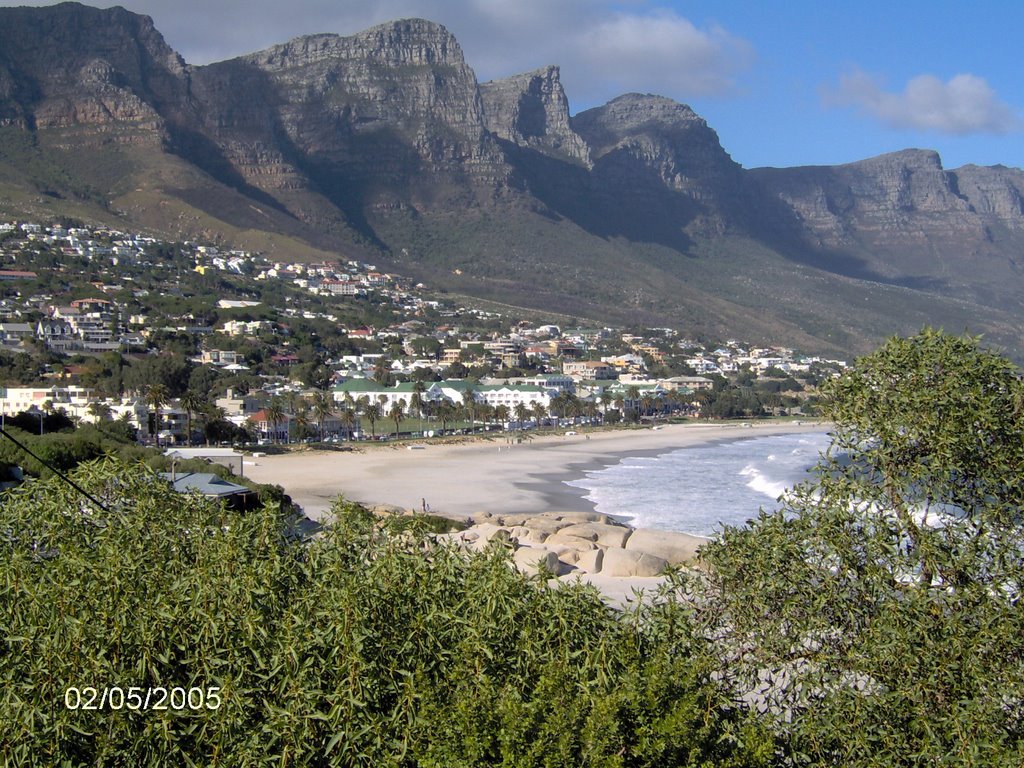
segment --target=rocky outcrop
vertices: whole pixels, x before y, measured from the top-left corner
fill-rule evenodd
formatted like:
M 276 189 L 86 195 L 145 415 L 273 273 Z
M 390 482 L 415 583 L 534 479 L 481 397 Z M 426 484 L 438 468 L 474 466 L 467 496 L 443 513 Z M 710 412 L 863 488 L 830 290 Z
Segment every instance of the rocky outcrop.
M 438 541 L 450 542 L 468 551 L 481 552 L 495 545 L 512 550 L 512 562 L 525 573 L 534 574 L 542 569 L 555 575 L 592 574 L 618 578 L 659 576 L 669 565 L 692 566 L 697 562 L 697 550 L 706 540 L 696 536 L 668 531 L 630 528 L 605 515 L 582 512 L 551 512 L 531 515 L 477 515 L 472 526 L 465 531 L 437 536 Z
M 984 167 L 972 165 L 967 165 L 950 172 L 960 195 L 967 200 L 974 212 L 988 223 L 1001 225 L 1016 231 L 1024 230 L 1024 171 L 1003 166 Z
M 753 170 L 751 176 L 793 208 L 811 241 L 827 250 L 855 254 L 863 266 L 859 276 L 964 296 L 988 305 L 1020 311 L 1019 287 L 1024 266 L 1020 257 L 1024 227 L 1024 173 L 1015 169 L 967 167 L 952 171 L 944 170 L 938 153 L 926 150 L 906 150 L 840 166 Z
M 880 243 L 897 239 L 924 246 L 930 239 L 948 238 L 952 233 L 963 232 L 976 236 L 981 234 L 981 222 L 973 214 L 970 203 L 958 191 L 955 177 L 943 169 L 937 153 L 923 150 L 907 150 L 841 166 L 782 169 L 758 169 L 751 173 L 792 207 L 815 236 L 828 245 L 838 247 L 857 241 Z
M 445 205 L 446 199 L 437 192 L 450 185 L 455 196 L 464 196 L 467 184 L 485 189 L 487 195 L 509 175 L 503 158 L 484 126 L 483 110 L 475 75 L 466 63 L 456 40 L 442 25 L 415 19 L 386 23 L 353 36 L 311 35 L 244 57 L 195 69 L 195 89 L 209 107 L 205 126 L 229 152 L 233 161 L 251 183 L 265 188 L 300 183 L 303 176 L 311 186 L 344 206 L 359 198 L 361 207 L 408 204 L 420 209 Z M 268 165 L 279 169 L 276 178 L 263 175 Z
M 71 3 L 43 8 L 5 8 L 0 33 L 0 120 L 36 129 L 88 126 L 96 132 L 81 131 L 76 140 L 87 145 L 91 140 L 136 140 L 139 133 L 148 133 L 155 142 L 167 138 L 166 123 L 175 125 L 187 120 L 194 106 L 189 98 L 187 68 L 183 60 L 166 43 L 148 16 L 137 15 L 118 7 L 102 10 Z
M 686 235 L 720 235 L 730 232 L 785 233 L 794 226 L 792 211 L 779 205 L 776 196 L 766 193 L 759 184 L 749 182 L 743 169 L 724 151 L 714 130 L 689 107 L 664 97 L 634 93 L 618 97 L 605 105 L 577 114 L 571 125 L 588 144 L 593 164 L 592 185 L 612 216 L 616 210 L 653 232 L 667 220 Z
M 501 139 L 556 157 L 589 165 L 589 152 L 586 143 L 572 128 L 569 112 L 569 104 L 560 81 L 560 69 L 555 66 L 549 66 L 535 71 L 481 84 L 480 88 L 486 126 Z

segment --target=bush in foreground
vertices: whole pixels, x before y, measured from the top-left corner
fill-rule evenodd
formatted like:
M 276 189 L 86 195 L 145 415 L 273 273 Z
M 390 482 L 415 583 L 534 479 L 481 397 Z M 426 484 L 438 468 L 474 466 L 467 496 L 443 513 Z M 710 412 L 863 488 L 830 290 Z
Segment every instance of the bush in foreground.
M 510 569 L 502 551 L 470 557 L 436 546 L 415 530 L 380 530 L 362 509 L 340 503 L 323 537 L 307 544 L 285 537 L 282 517 L 274 506 L 241 517 L 198 497 L 173 496 L 151 472 L 109 461 L 81 466 L 74 477 L 111 510 L 98 509 L 55 478 L 31 483 L 5 496 L 0 519 L 0 630 L 4 644 L 0 664 L 0 757 L 10 765 L 553 766 L 763 765 L 772 751 L 770 739 L 719 696 L 710 665 L 691 658 L 685 626 L 672 611 L 615 614 L 587 587 L 549 588 Z M 141 697 L 156 687 L 197 689 L 181 710 L 142 708 L 138 698 L 102 700 L 103 690 L 115 686 Z M 84 710 L 68 690 L 97 688 L 96 710 Z
M 1024 766 L 1024 534 L 1024 386 L 1014 365 L 979 346 L 978 341 L 926 331 L 911 339 L 893 339 L 823 389 L 825 414 L 834 424 L 833 446 L 821 460 L 814 479 L 795 490 L 777 512 L 767 513 L 743 529 L 729 529 L 703 553 L 711 570 L 686 588 L 707 608 L 696 618 L 705 636 L 718 642 L 726 660 L 721 675 L 739 695 L 761 707 L 784 747 L 787 764 L 862 766 Z

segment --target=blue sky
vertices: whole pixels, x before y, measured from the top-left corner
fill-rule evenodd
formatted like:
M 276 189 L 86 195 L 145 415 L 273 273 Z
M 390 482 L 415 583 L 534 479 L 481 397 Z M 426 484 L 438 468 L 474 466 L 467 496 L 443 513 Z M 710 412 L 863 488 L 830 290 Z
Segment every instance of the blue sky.
M 726 150 L 745 167 L 843 163 L 909 147 L 938 149 L 947 169 L 966 164 L 1024 166 L 1024 89 L 1021 85 L 1020 35 L 1024 28 L 1024 3 L 1010 2 L 951 3 L 943 0 L 888 2 L 768 2 L 691 0 L 200 0 L 122 0 L 117 4 L 152 17 L 167 41 L 191 63 L 202 64 L 265 48 L 299 35 L 324 32 L 348 34 L 389 19 L 417 16 L 443 23 L 456 35 L 481 82 L 555 63 L 562 68 L 562 79 L 574 113 L 630 91 L 657 93 L 691 105 L 717 131 Z M 38 0 L 0 0 L 0 5 L 53 4 Z

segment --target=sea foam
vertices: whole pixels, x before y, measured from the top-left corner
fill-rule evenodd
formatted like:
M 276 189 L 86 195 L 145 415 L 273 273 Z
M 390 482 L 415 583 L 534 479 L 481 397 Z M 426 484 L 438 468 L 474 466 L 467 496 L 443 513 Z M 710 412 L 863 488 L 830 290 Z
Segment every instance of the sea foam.
M 714 536 L 725 525 L 741 525 L 757 515 L 761 508 L 773 509 L 786 490 L 809 478 L 808 472 L 829 444 L 829 436 L 823 432 L 746 438 L 740 440 L 683 448 L 655 457 L 629 456 L 610 466 L 588 472 L 583 478 L 567 481 L 569 485 L 582 489 L 599 512 L 624 517 L 631 525 Z

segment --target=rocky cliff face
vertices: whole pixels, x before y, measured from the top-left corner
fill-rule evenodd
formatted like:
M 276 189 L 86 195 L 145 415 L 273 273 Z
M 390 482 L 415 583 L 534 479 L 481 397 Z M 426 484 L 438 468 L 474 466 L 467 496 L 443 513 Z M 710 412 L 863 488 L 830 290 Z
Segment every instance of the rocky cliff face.
M 991 224 L 998 224 L 1016 232 L 1024 230 L 1024 171 L 1003 166 L 983 167 L 968 165 L 952 171 L 951 176 L 955 180 L 959 194 L 968 201 L 971 207 L 982 219 Z
M 620 200 L 626 198 L 645 210 L 658 210 L 658 216 L 675 215 L 687 233 L 707 236 L 733 231 L 770 231 L 776 235 L 790 227 L 792 214 L 783 208 L 756 183 L 751 183 L 743 169 L 723 149 L 714 130 L 688 106 L 658 96 L 627 94 L 601 107 L 585 111 L 573 118 L 572 125 L 590 147 L 595 185 Z M 675 214 L 667 213 L 664 208 L 665 199 L 675 200 Z
M 101 10 L 71 3 L 48 7 L 4 9 L 4 23 L 0 24 L 0 122 L 29 129 L 66 128 L 72 126 L 90 126 L 105 139 L 128 140 L 149 134 L 151 140 L 165 138 L 166 123 L 184 120 L 193 107 L 188 95 L 188 78 L 186 64 L 164 41 L 149 17 L 133 14 L 121 8 Z
M 497 136 L 516 145 L 533 149 L 556 158 L 564 159 L 590 166 L 589 150 L 585 142 L 571 127 L 568 100 L 561 85 L 559 67 L 549 66 L 535 71 L 485 83 L 480 86 L 487 128 Z
M 842 166 L 783 169 L 756 169 L 752 174 L 794 208 L 815 237 L 832 247 L 843 247 L 859 240 L 877 245 L 898 241 L 925 248 L 933 238 L 946 238 L 957 233 L 981 235 L 981 224 L 973 214 L 970 204 L 958 191 L 955 177 L 943 169 L 938 154 L 932 151 L 906 150 Z
M 443 26 L 420 20 L 406 20 L 382 25 L 353 36 L 321 35 L 305 37 L 241 58 L 196 69 L 194 76 L 195 90 L 209 108 L 206 126 L 251 183 L 264 188 L 301 187 L 304 179 L 337 201 L 361 196 L 370 206 L 408 203 L 420 208 L 443 185 L 494 185 L 508 175 L 501 155 L 484 126 L 482 105 L 474 74 L 466 64 L 457 42 Z

